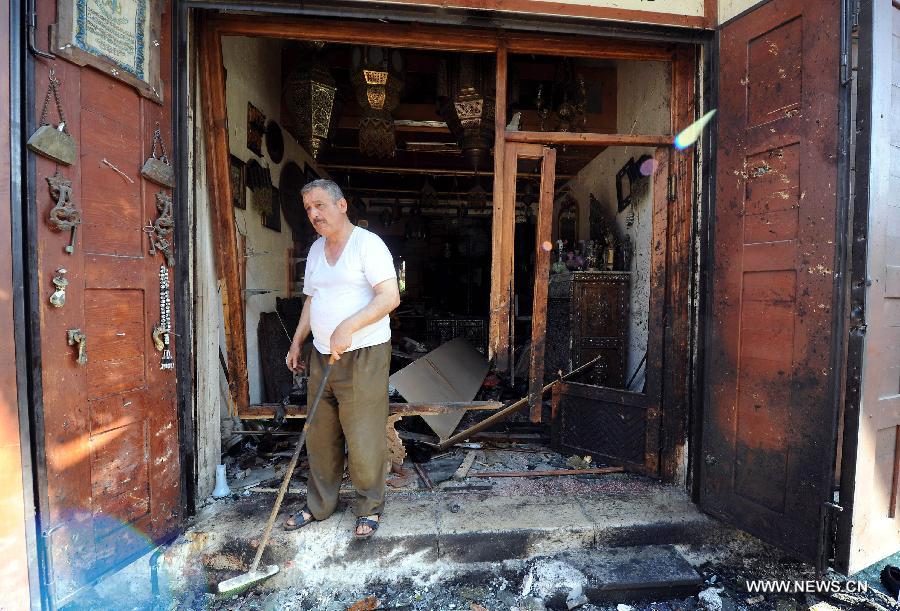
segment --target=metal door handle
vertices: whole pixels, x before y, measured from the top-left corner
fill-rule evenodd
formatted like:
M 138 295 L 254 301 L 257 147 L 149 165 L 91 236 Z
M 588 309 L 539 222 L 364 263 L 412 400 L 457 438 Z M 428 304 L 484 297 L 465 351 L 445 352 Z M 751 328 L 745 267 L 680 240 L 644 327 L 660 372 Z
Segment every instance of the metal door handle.
M 87 362 L 86 346 L 87 342 L 86 334 L 80 329 L 69 329 L 67 332 L 68 345 L 72 346 L 78 343 L 78 355 L 76 361 L 79 365 L 85 365 Z

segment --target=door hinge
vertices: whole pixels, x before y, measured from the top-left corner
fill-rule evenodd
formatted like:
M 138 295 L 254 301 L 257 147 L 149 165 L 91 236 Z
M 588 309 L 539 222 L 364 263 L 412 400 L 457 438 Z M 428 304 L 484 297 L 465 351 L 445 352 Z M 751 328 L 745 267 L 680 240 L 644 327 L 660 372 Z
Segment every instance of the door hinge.
M 841 55 L 840 69 L 841 67 L 841 85 L 844 86 L 848 85 L 853 79 L 853 71 L 850 66 L 849 61 L 849 53 L 844 51 Z
M 836 502 L 825 501 L 823 504 L 822 519 L 823 521 L 821 534 L 822 538 L 819 551 L 816 567 L 818 573 L 823 574 L 831 566 L 833 566 L 837 555 L 838 514 L 843 513 L 843 507 Z
M 675 202 L 677 198 L 677 175 L 670 174 L 667 180 L 667 198 L 669 202 Z

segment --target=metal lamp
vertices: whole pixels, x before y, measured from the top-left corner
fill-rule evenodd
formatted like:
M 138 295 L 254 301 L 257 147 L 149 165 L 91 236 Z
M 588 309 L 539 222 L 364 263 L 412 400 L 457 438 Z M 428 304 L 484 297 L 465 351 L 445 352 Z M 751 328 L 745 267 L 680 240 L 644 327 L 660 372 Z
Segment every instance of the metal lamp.
M 307 149 L 312 158 L 317 158 L 329 136 L 334 110 L 336 87 L 335 80 L 322 64 L 314 58 L 292 70 L 285 80 L 282 93 L 284 104 L 291 117 L 291 124 L 285 126 Z
M 354 48 L 352 55 L 352 71 L 351 78 L 362 113 L 359 126 L 359 144 L 361 152 L 371 157 L 390 157 L 395 154 L 396 144 L 393 118 L 390 113 L 397 107 L 404 82 L 402 77 L 403 59 L 399 51 L 381 47 L 366 46 Z

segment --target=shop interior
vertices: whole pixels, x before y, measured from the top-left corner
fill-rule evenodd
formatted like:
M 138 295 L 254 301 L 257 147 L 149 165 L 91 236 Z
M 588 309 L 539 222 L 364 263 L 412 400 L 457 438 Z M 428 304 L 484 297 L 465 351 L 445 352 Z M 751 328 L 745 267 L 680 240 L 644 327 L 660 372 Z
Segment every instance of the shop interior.
M 642 393 L 647 365 L 655 160 L 652 146 L 557 145 L 550 240 L 537 243 L 541 174 L 540 160 L 520 158 L 517 163 L 508 368 L 499 371 L 487 363 L 495 240 L 495 55 L 229 36 L 222 38 L 232 195 L 245 319 L 250 408 L 239 413 L 229 395 L 225 335 L 220 333 L 219 384 L 224 449 L 242 440 L 234 431 L 272 432 L 291 425 L 292 408 L 305 404 L 305 381 L 291 376 L 282 363 L 301 310 L 305 257 L 316 236 L 306 218 L 298 191 L 312 178 L 331 178 L 343 188 L 352 222 L 381 236 L 393 254 L 401 289 L 401 306 L 392 314 L 393 374 L 454 339 L 463 338 L 481 357 L 488 375 L 470 400 L 508 404 L 528 392 L 536 269 L 539 248 L 550 253 L 543 380 L 551 380 L 601 356 L 582 379 L 589 384 Z M 625 134 L 671 134 L 672 62 L 509 54 L 506 90 L 507 130 Z M 417 418 L 406 417 L 400 427 L 434 435 Z M 490 411 L 465 413 L 465 423 L 489 415 Z M 392 387 L 391 402 L 412 401 Z M 550 421 L 549 406 L 544 406 L 542 423 Z M 528 413 L 510 419 L 528 422 Z

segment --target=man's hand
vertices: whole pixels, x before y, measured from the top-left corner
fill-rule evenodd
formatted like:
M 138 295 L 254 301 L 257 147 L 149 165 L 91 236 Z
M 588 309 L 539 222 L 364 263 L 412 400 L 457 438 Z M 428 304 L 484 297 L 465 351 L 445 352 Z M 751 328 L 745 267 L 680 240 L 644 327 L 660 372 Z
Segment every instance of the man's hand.
M 330 342 L 330 346 L 331 354 L 334 356 L 335 360 L 339 360 L 342 353 L 346 351 L 350 346 L 352 342 L 352 333 L 346 320 L 335 328 L 331 335 Z
M 292 343 L 286 358 L 286 365 L 293 373 L 298 373 L 304 370 L 304 364 L 301 358 L 301 346 L 294 343 Z

